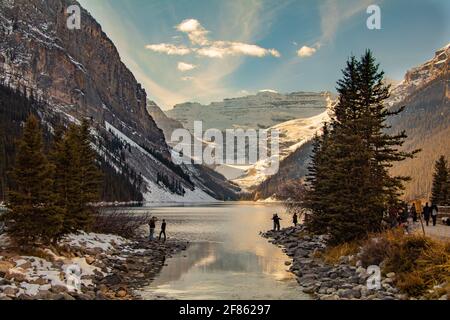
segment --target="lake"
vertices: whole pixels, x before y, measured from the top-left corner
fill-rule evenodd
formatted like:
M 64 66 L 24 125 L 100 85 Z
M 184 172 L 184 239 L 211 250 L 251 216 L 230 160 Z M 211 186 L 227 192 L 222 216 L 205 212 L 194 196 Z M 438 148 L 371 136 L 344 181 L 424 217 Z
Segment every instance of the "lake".
M 302 293 L 293 275 L 289 272 L 285 262 L 290 260 L 278 247 L 273 245 L 258 234 L 272 227 L 272 214 L 278 212 L 282 219 L 282 226 L 291 225 L 291 217 L 283 213 L 283 208 L 276 204 L 260 204 L 244 202 L 207 205 L 166 207 L 156 207 L 148 208 L 159 220 L 166 219 L 168 236 L 192 242 L 187 250 L 167 260 L 166 265 L 153 283 L 141 292 L 144 298 L 153 299 L 156 295 L 174 299 L 215 300 L 223 299 L 232 300 L 246 299 L 250 300 L 265 299 L 269 300 L 284 299 L 309 299 L 308 295 Z M 141 208 L 135 211 L 146 210 Z

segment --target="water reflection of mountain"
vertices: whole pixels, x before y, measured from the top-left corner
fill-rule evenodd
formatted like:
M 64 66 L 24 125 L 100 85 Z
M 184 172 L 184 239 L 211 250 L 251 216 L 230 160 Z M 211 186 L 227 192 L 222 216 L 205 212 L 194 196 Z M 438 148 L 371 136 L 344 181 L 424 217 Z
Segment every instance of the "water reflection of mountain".
M 229 251 L 224 244 L 220 243 L 203 242 L 201 243 L 193 243 L 187 252 L 183 254 L 168 260 L 168 264 L 155 282 L 155 286 L 170 281 L 179 280 L 182 276 L 193 268 L 199 273 L 223 272 L 244 273 L 263 272 L 261 273 L 272 275 L 278 279 L 290 278 L 292 276 L 286 270 L 283 261 L 262 256 L 257 255 L 253 252 L 249 251 Z

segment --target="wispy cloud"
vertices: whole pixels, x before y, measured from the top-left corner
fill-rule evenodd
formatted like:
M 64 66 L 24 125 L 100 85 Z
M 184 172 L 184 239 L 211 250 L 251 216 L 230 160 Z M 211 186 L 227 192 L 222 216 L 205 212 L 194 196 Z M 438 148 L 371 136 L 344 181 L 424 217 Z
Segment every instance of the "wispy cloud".
M 210 32 L 203 27 L 198 20 L 194 19 L 185 20 L 175 27 L 175 29 L 186 34 L 187 34 L 192 46 L 188 48 L 189 47 L 165 43 L 147 45 L 146 48 L 154 52 L 172 55 L 186 55 L 191 53 L 195 53 L 200 56 L 211 58 L 224 58 L 228 56 L 248 56 L 261 58 L 267 56 L 272 56 L 278 58 L 282 55 L 275 49 L 267 49 L 254 44 L 250 44 L 236 41 L 225 41 L 221 40 L 211 41 L 207 37 Z
M 208 31 L 202 26 L 198 20 L 194 19 L 188 19 L 186 20 L 185 20 L 175 27 L 178 31 L 182 32 L 187 34 L 192 44 L 199 45 L 205 45 L 209 44 L 209 40 L 207 38 L 209 31 Z
M 170 55 L 180 55 L 182 56 L 191 53 L 191 49 L 188 48 L 184 46 L 178 46 L 173 44 L 161 43 L 159 44 L 155 44 L 147 45 L 145 48 L 155 52 L 162 53 Z

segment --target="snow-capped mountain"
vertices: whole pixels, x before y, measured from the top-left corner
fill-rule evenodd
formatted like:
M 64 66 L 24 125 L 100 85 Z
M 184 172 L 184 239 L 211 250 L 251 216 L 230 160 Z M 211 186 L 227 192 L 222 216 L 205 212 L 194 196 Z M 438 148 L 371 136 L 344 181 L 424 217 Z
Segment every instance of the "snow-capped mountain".
M 270 91 L 262 91 L 255 95 L 237 98 L 226 99 L 221 102 L 214 102 L 208 105 L 202 105 L 198 103 L 185 103 L 177 105 L 171 110 L 167 111 L 168 116 L 182 123 L 184 127 L 192 131 L 194 121 L 202 121 L 204 130 L 212 128 L 221 130 L 237 128 L 247 129 L 251 128 L 256 129 L 266 129 L 281 123 L 301 118 L 308 118 L 318 115 L 324 111 L 331 94 L 327 92 L 316 93 L 310 92 L 299 92 L 287 94 L 283 94 Z
M 450 42 L 448 45 L 435 52 L 435 56 L 431 59 L 423 64 L 408 71 L 407 72 L 404 78 L 398 85 L 394 87 L 391 93 L 391 97 L 388 101 L 388 105 L 392 106 L 406 99 L 410 95 L 419 90 L 434 80 L 440 78 L 443 74 L 448 73 L 450 60 L 449 61 L 450 49 Z M 450 92 L 447 89 L 446 95 L 448 99 Z
M 279 133 L 279 154 L 278 158 L 281 163 L 298 149 L 313 138 L 316 133 L 319 133 L 322 128 L 324 123 L 330 119 L 328 110 L 316 116 L 308 118 L 304 118 L 293 120 L 276 125 L 268 130 L 277 130 Z M 228 176 L 235 183 L 246 190 L 251 191 L 269 177 L 265 172 L 265 168 L 267 168 L 269 160 L 257 162 L 255 165 L 244 167 L 232 166 L 234 167 L 224 166 L 216 168 L 217 171 L 222 173 L 227 177 L 227 173 L 234 176 Z M 240 174 L 238 170 L 241 170 Z
M 54 125 L 53 120 L 56 116 L 64 118 L 66 122 L 79 122 L 84 118 L 90 118 L 92 125 L 92 131 L 95 135 L 95 146 L 98 153 L 118 173 L 131 172 L 135 175 L 141 175 L 143 182 L 141 188 L 145 200 L 153 202 L 183 202 L 214 201 L 217 195 L 197 179 L 191 171 L 183 169 L 172 162 L 170 149 L 166 143 L 163 132 L 156 124 L 147 111 L 147 96 L 145 91 L 122 61 L 115 46 L 92 16 L 86 10 L 81 9 L 82 20 L 81 29 L 69 30 L 67 26 L 67 8 L 74 4 L 81 6 L 76 0 L 0 0 L 0 83 L 19 90 L 46 102 L 46 107 L 39 111 L 42 121 L 50 127 Z

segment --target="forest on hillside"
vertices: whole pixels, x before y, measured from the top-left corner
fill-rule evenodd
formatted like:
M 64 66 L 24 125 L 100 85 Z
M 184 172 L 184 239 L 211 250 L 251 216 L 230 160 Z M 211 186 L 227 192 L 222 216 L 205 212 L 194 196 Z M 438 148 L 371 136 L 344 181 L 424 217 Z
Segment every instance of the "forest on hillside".
M 21 136 L 23 125 L 29 114 L 33 114 L 42 119 L 44 111 L 46 107 L 44 103 L 38 101 L 33 97 L 33 93 L 24 89 L 12 89 L 4 85 L 0 85 L 0 202 L 5 201 L 10 187 L 14 183 L 9 173 L 14 162 L 16 154 L 16 140 Z M 101 200 L 108 202 L 143 201 L 142 188 L 142 182 L 138 174 L 127 167 L 121 167 L 120 173 L 110 162 L 111 159 L 98 156 L 97 163 L 102 172 Z M 110 145 L 115 144 L 116 148 L 112 150 L 117 153 L 117 158 L 121 159 L 121 150 L 127 147 L 104 136 L 101 143 Z M 52 129 L 43 122 L 41 123 L 44 133 L 44 143 L 47 149 L 52 139 Z M 51 122 L 52 126 L 67 126 L 61 118 L 54 116 L 50 119 L 45 120 Z

